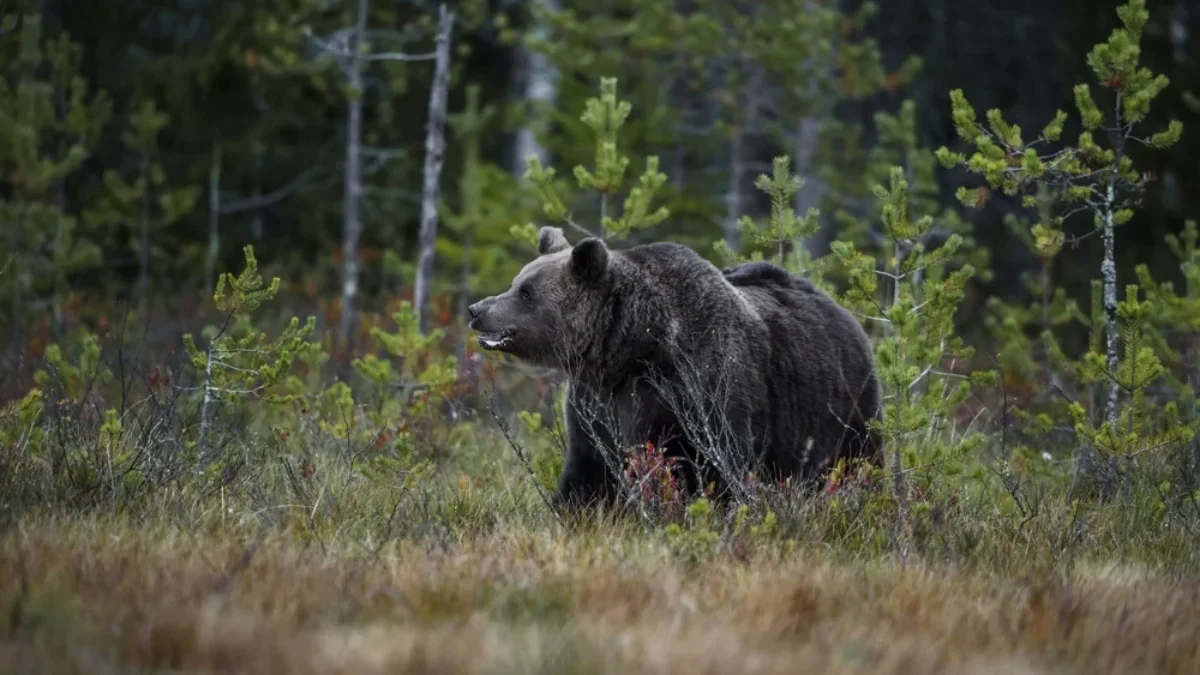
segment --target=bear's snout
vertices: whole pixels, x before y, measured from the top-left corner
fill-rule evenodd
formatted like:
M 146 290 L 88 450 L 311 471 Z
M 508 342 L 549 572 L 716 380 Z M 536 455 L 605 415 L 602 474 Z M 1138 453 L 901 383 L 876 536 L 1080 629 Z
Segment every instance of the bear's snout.
M 495 301 L 495 297 L 489 297 L 472 304 L 468 306 L 467 311 L 469 318 L 469 327 L 473 329 L 478 329 L 485 320 L 487 311 Z

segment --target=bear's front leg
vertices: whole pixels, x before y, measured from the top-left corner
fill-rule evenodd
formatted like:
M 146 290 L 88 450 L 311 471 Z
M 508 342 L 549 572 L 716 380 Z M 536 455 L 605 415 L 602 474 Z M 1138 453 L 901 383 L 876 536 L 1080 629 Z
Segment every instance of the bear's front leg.
M 589 403 L 577 395 L 573 387 L 568 387 L 565 419 L 567 448 L 555 498 L 556 505 L 572 511 L 612 504 L 618 492 L 615 478 L 606 463 L 603 454 L 605 447 L 615 447 L 611 430 L 598 420 L 592 418 L 597 415 L 595 409 L 581 408 Z

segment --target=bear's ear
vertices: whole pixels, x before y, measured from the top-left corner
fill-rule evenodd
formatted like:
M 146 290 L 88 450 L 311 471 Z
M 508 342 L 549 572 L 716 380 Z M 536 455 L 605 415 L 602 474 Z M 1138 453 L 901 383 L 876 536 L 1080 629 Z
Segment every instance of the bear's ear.
M 545 255 L 557 252 L 565 249 L 569 247 L 569 243 L 565 237 L 562 229 L 556 227 L 544 226 L 539 230 L 538 251 L 539 255 Z
M 569 265 L 570 270 L 573 276 L 580 281 L 592 282 L 601 278 L 607 267 L 609 254 L 608 250 L 603 240 L 593 237 L 589 237 L 582 240 L 573 248 Z

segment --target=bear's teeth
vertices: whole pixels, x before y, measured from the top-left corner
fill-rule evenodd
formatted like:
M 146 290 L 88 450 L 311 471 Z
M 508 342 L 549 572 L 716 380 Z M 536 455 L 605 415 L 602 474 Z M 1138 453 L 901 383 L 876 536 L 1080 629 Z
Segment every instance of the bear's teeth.
M 508 336 L 495 337 L 497 338 L 487 337 L 482 337 L 480 341 L 484 347 L 493 349 L 501 347 L 509 341 Z

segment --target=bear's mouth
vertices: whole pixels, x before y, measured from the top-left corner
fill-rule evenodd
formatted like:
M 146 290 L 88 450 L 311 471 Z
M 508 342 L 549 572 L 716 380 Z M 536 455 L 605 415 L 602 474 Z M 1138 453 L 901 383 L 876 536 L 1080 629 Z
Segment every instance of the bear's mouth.
M 477 338 L 477 342 L 482 349 L 491 350 L 502 350 L 510 345 L 515 331 L 512 329 L 504 329 L 506 330 L 487 332 L 481 333 Z

